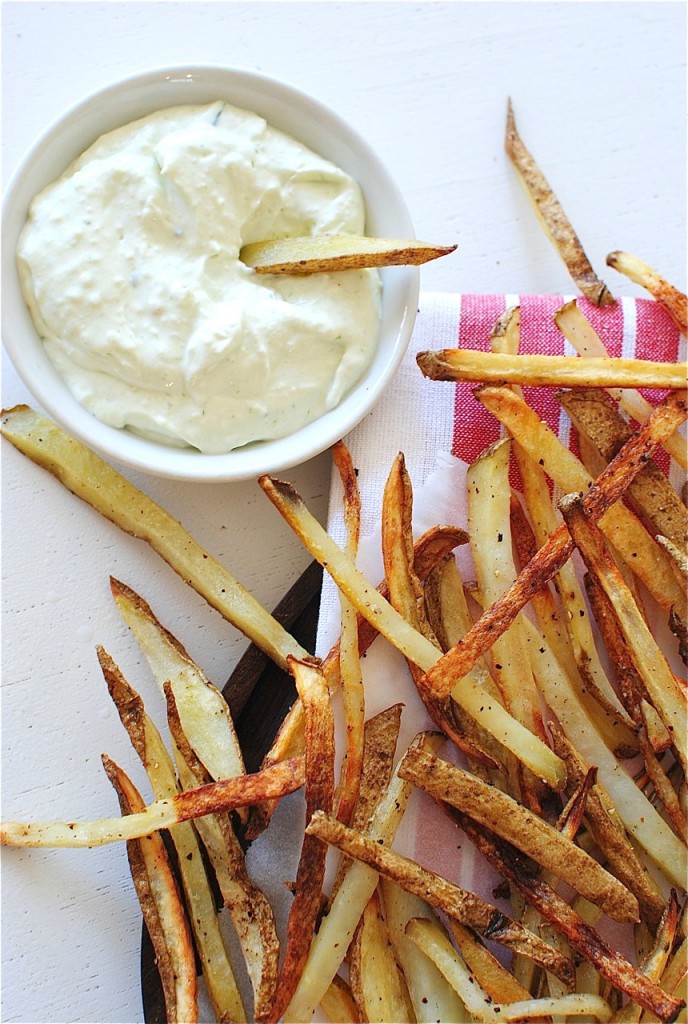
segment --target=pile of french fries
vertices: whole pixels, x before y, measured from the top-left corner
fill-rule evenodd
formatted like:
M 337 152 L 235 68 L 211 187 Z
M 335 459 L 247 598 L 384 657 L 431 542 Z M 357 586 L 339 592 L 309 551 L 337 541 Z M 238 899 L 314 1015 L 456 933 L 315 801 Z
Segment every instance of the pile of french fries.
M 311 657 L 177 522 L 90 450 L 24 405 L 3 413 L 2 432 L 10 442 L 127 532 L 144 539 L 226 618 L 293 674 L 298 696 L 260 770 L 248 775 L 226 701 L 139 595 L 113 578 L 112 595 L 165 696 L 171 740 L 167 747 L 138 695 L 106 650 L 97 650 L 106 685 L 148 778 L 155 800 L 147 805 L 133 781 L 105 755 L 102 763 L 118 797 L 121 814 L 91 822 L 4 822 L 0 841 L 13 846 L 88 846 L 126 840 L 132 876 L 153 945 L 170 1022 L 199 1019 L 197 963 L 217 1021 L 309 1021 L 319 1011 L 333 1021 L 670 1021 L 684 1018 L 688 961 L 686 942 L 686 687 L 674 670 L 676 651 L 661 650 L 647 622 L 659 616 L 667 621 L 685 661 L 688 510 L 651 457 L 659 446 L 686 457 L 678 430 L 687 414 L 684 374 L 647 361 L 637 382 L 672 391 L 655 407 L 642 405 L 622 362 L 600 354 L 601 343 L 575 302 L 557 312 L 556 323 L 587 352 L 567 380 L 571 359 L 556 360 L 561 402 L 579 432 L 581 462 L 527 406 L 518 382 L 548 383 L 532 357 L 519 355 L 519 309 L 508 310 L 491 333 L 491 352 L 470 355 L 476 398 L 502 422 L 505 433 L 467 468 L 467 527 L 441 525 L 414 539 L 412 485 L 401 453 L 393 463 L 382 498 L 381 533 L 385 578 L 376 588 L 356 568 L 361 512 L 355 467 L 343 443 L 332 451 L 343 484 L 346 545 L 339 548 L 288 484 L 265 476 L 261 488 L 341 590 L 341 636 L 325 659 Z M 394 850 L 394 840 L 414 788 L 432 799 L 502 878 L 511 914 Z M 268 828 L 278 800 L 304 786 L 306 824 L 285 936 L 279 937 L 272 906 L 250 877 L 237 829 L 254 838 Z M 405 656 L 416 690 L 435 727 L 398 751 L 401 705 L 367 718 L 361 658 L 380 634 Z M 597 923 L 608 917 L 632 933 L 636 955 L 629 960 L 603 938 Z M 463 580 L 453 552 L 469 544 L 475 576 Z M 336 749 L 334 706 L 339 700 L 346 728 L 343 758 Z M 490 362 L 509 359 L 511 380 L 496 384 Z M 331 848 L 340 856 L 333 883 L 326 892 L 326 857 Z M 419 354 L 420 369 L 433 376 L 438 360 Z M 582 582 L 570 562 L 575 548 L 586 568 Z M 605 363 L 604 377 L 585 369 L 595 359 Z M 620 410 L 628 406 L 640 422 L 634 430 Z M 510 485 L 515 464 L 521 488 Z
M 356 471 L 344 444 L 332 453 L 343 485 L 346 544 L 338 547 L 289 484 L 264 476 L 262 490 L 340 589 L 341 637 L 323 660 L 313 657 L 171 516 L 75 438 L 24 405 L 2 413 L 2 435 L 122 530 L 146 541 L 184 580 L 294 678 L 298 695 L 259 771 L 248 775 L 227 703 L 141 596 L 113 578 L 112 595 L 164 694 L 171 741 L 166 745 L 137 693 L 102 646 L 97 655 L 110 694 L 155 796 L 148 805 L 123 769 L 104 755 L 102 764 L 116 792 L 121 814 L 89 822 L 4 822 L 0 828 L 2 845 L 75 847 L 126 841 L 133 880 L 155 953 L 169 1022 L 199 1020 L 199 976 L 218 1022 L 309 1022 L 318 1011 L 334 1022 L 609 1021 L 624 1023 L 687 1020 L 687 691 L 677 660 L 687 661 L 688 509 L 652 456 L 663 447 L 685 473 L 686 366 L 610 358 L 575 301 L 559 309 L 554 321 L 580 355 L 574 358 L 520 355 L 520 309 L 509 309 L 493 328 L 490 353 L 446 350 L 418 354 L 419 369 L 431 379 L 476 381 L 475 397 L 500 421 L 504 434 L 467 468 L 468 523 L 436 527 L 414 538 L 412 484 L 401 453 L 392 464 L 381 501 L 381 538 L 385 577 L 376 587 L 356 567 L 361 511 Z M 510 901 L 511 914 L 397 851 L 394 841 L 414 791 L 435 803 L 502 881 L 497 895 Z M 285 935 L 279 936 L 272 906 L 250 877 L 238 832 L 251 839 L 267 830 L 280 798 L 304 788 L 306 822 L 291 903 Z M 510 106 L 506 147 L 579 289 L 600 306 L 615 300 L 594 273 L 559 203 L 517 133 Z M 401 704 L 369 717 L 360 660 L 374 642 L 391 644 L 404 655 L 417 695 L 434 726 L 400 750 Z M 687 298 L 639 259 L 616 251 L 607 263 L 650 291 L 685 333 Z M 579 436 L 579 460 L 525 402 L 521 384 L 554 387 Z M 628 958 L 602 935 L 609 920 L 620 924 L 636 953 Z M 454 551 L 468 544 L 475 573 L 462 579 Z M 639 394 L 637 387 L 669 390 L 655 407 Z M 335 704 L 344 719 L 345 750 L 336 749 Z M 338 857 L 332 883 L 326 886 L 328 850 Z M 272 273 L 274 253 L 253 254 Z M 661 645 L 649 624 L 666 622 Z M 447 854 L 448 875 L 457 856 L 453 842 Z M 575 551 L 584 567 L 582 579 L 572 565 Z

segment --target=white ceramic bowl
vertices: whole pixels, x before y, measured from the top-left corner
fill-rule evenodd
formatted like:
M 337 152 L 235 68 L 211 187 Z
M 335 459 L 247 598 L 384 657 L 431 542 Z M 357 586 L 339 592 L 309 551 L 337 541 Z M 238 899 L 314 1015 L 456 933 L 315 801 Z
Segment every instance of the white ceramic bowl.
M 15 262 L 16 244 L 32 198 L 54 179 L 101 134 L 154 111 L 174 105 L 206 103 L 219 99 L 255 112 L 357 178 L 366 202 L 366 233 L 379 236 L 413 237 L 414 233 L 404 200 L 381 162 L 364 140 L 328 108 L 292 87 L 252 71 L 212 66 L 190 66 L 156 69 L 122 80 L 87 97 L 57 120 L 31 148 L 9 185 L 3 208 L 2 269 L 2 340 L 21 378 L 44 409 L 58 423 L 105 456 L 131 467 L 167 477 L 198 481 L 239 481 L 296 466 L 323 451 L 353 428 L 374 405 L 399 364 L 408 345 L 416 313 L 419 288 L 418 269 L 402 267 L 382 271 L 382 315 L 379 344 L 369 369 L 335 409 L 284 439 L 256 443 L 226 454 L 211 455 L 159 444 L 100 422 L 77 402 L 49 360 L 22 298 Z

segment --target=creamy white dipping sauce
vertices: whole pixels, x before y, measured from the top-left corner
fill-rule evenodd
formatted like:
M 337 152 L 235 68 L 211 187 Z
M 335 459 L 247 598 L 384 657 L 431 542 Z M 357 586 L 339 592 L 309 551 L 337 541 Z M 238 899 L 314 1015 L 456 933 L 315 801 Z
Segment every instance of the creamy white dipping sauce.
M 100 137 L 59 179 L 35 198 L 18 244 L 17 259 L 25 299 L 51 360 L 78 401 L 105 423 L 208 453 L 223 453 L 250 442 L 286 436 L 336 406 L 369 365 L 379 337 L 380 277 L 370 270 L 287 277 L 258 275 L 238 259 L 242 245 L 263 239 L 331 233 L 364 233 L 364 203 L 354 179 L 252 113 L 219 102 L 206 106 L 168 108 Z

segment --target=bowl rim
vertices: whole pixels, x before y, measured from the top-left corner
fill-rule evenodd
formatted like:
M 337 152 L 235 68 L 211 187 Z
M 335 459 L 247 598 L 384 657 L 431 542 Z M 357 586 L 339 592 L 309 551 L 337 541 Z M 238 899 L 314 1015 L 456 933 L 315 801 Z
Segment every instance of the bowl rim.
M 340 150 L 348 148 L 384 187 L 384 199 L 398 228 L 392 233 L 406 237 L 415 237 L 410 214 L 398 186 L 370 144 L 332 108 L 288 83 L 253 69 L 219 64 L 190 63 L 147 68 L 97 87 L 52 119 L 23 156 L 8 183 L 2 206 L 2 342 L 20 378 L 49 415 L 60 425 L 103 456 L 139 471 L 168 478 L 199 482 L 238 482 L 292 468 L 317 456 L 355 427 L 376 403 L 405 356 L 414 326 L 420 289 L 420 275 L 417 267 L 401 267 L 381 272 L 384 299 L 392 303 L 389 318 L 396 332 L 388 350 L 379 344 L 369 368 L 336 407 L 285 438 L 257 442 L 226 453 L 210 454 L 150 441 L 130 431 L 105 424 L 83 407 L 73 396 L 44 352 L 26 350 L 21 320 L 38 338 L 20 292 L 14 255 L 18 233 L 25 220 L 29 202 L 40 189 L 56 179 L 88 145 L 109 130 L 160 109 L 206 102 L 198 98 L 179 99 L 177 93 L 167 102 L 154 101 L 153 94 L 170 86 L 206 94 L 263 115 L 270 123 L 304 141 L 299 134 L 284 126 L 285 109 L 294 110 L 296 120 L 325 121 Z M 90 142 L 74 144 L 79 122 L 86 117 L 95 118 L 97 109 L 116 100 L 103 128 L 89 135 Z M 54 171 L 46 171 L 43 161 L 57 141 L 75 151 Z M 233 93 L 256 90 L 256 102 L 249 105 L 233 98 Z M 266 117 L 264 107 L 275 104 L 282 109 L 280 114 Z M 365 187 L 361 185 L 366 205 L 366 221 L 371 215 Z M 123 113 L 128 104 L 139 108 L 139 114 Z M 43 183 L 29 189 L 27 184 L 38 179 Z M 35 378 L 36 358 L 40 364 L 40 377 Z M 338 157 L 323 155 L 338 164 Z M 310 140 L 304 143 L 319 152 Z M 381 336 L 385 325 L 383 308 Z

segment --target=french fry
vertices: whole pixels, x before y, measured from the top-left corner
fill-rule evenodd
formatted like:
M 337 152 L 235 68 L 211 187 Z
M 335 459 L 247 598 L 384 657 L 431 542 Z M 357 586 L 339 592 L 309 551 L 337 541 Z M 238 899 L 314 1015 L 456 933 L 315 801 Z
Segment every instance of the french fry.
M 606 860 L 607 867 L 637 898 L 641 914 L 654 930 L 657 926 L 664 912 L 666 904 L 657 886 L 639 859 L 623 828 L 611 817 L 608 808 L 612 801 L 597 781 L 588 794 L 585 809 L 585 817 L 592 835 Z M 573 792 L 574 788 L 581 785 L 588 771 L 588 766 L 559 724 L 549 720 L 548 726 L 554 748 L 567 765 L 567 793 Z
M 494 1003 L 512 1003 L 530 998 L 530 992 L 520 984 L 517 980 L 484 945 L 474 932 L 455 920 L 449 919 L 449 928 L 463 960 L 480 985 Z
M 556 325 L 573 347 L 580 355 L 604 357 L 609 354 L 602 341 L 574 300 L 564 304 L 555 314 L 554 319 Z M 644 423 L 652 413 L 652 405 L 635 389 L 612 389 L 610 393 L 626 413 L 639 423 Z M 665 449 L 685 471 L 688 467 L 688 459 L 685 439 L 677 432 L 673 432 L 661 443 Z
M 509 99 L 507 114 L 505 145 L 506 151 L 524 184 L 547 233 L 559 253 L 576 285 L 585 296 L 596 306 L 613 305 L 615 301 L 607 287 L 596 275 L 577 235 L 552 189 L 532 156 L 525 146 L 517 130 L 512 104 Z
M 363 753 L 365 714 L 365 699 L 360 661 L 357 616 L 356 608 L 340 592 L 341 618 L 341 633 L 339 655 L 340 675 L 346 733 L 346 752 L 338 796 L 338 817 L 346 823 L 350 820 L 356 801 L 360 782 Z M 333 461 L 339 472 L 343 490 L 343 513 L 347 536 L 346 550 L 354 562 L 356 558 L 360 531 L 361 504 L 355 469 L 349 451 L 342 442 L 338 442 L 332 449 Z
M 128 840 L 127 851 L 132 876 L 147 928 L 152 942 L 165 1000 L 167 1019 L 192 1024 L 198 1020 L 197 984 L 194 949 L 186 915 L 162 837 L 156 832 L 146 837 Z M 103 755 L 103 766 L 117 794 L 123 816 L 139 812 L 145 807 L 141 795 L 123 770 L 112 760 Z
M 399 453 L 394 460 L 384 488 L 382 507 L 382 526 L 381 533 L 383 560 L 391 605 L 403 616 L 406 621 L 440 650 L 440 646 L 427 618 L 423 587 L 414 567 L 414 553 L 412 533 L 412 486 L 403 454 Z M 451 699 L 434 700 L 421 688 L 420 694 L 435 725 L 447 734 L 459 748 L 474 758 L 494 767 L 498 764 L 489 752 L 476 739 L 472 732 L 457 726 Z M 414 681 L 420 680 L 424 672 L 412 661 L 407 662 Z
M 329 987 L 321 999 L 320 1006 L 332 1024 L 357 1024 L 360 1020 L 357 1008 L 349 987 L 343 979 L 337 975 L 333 979 Z
M 592 963 L 602 976 L 654 1014 L 660 1021 L 674 1021 L 682 1008 L 681 1001 L 673 998 L 640 972 L 627 960 L 608 945 L 594 928 L 585 921 L 581 915 L 541 879 L 534 876 L 527 862 L 516 850 L 478 826 L 464 815 L 452 809 L 452 815 L 478 849 L 499 872 L 520 890 L 526 899 L 559 931 L 564 934 L 572 948 Z
M 85 445 L 26 405 L 3 411 L 0 433 L 20 451 L 38 465 L 52 473 L 72 492 L 125 532 L 145 541 L 195 590 L 229 622 L 242 632 L 285 670 L 288 654 L 303 659 L 309 655 L 223 565 L 202 548 L 172 516 L 138 489 Z
M 686 699 L 671 670 L 611 557 L 598 528 L 588 520 L 579 497 L 568 495 L 559 504 L 571 535 L 590 573 L 599 583 L 610 601 L 636 669 L 643 681 L 650 699 L 671 736 L 684 771 L 688 771 L 688 740 L 686 734 Z
M 459 1021 L 465 1018 L 465 1006 L 454 990 L 431 960 L 415 947 L 406 934 L 407 923 L 414 918 L 425 918 L 441 929 L 440 922 L 424 900 L 408 892 L 387 878 L 380 879 L 385 916 L 397 958 L 404 972 L 417 1024 L 434 1024 L 438 1021 Z
M 594 481 L 573 453 L 566 448 L 554 433 L 526 403 L 507 388 L 484 387 L 475 392 L 481 404 L 496 416 L 543 467 L 545 471 L 564 492 L 586 492 Z M 685 600 L 666 556 L 632 512 L 621 502 L 607 510 L 600 523 L 602 529 L 658 602 L 667 612 L 673 607 L 681 609 Z
M 366 865 L 355 862 L 350 864 L 346 873 L 338 887 L 328 911 L 323 917 L 311 947 L 308 959 L 295 993 L 283 1017 L 284 1024 L 299 1024 L 310 1019 L 345 957 L 359 920 L 377 885 L 378 874 Z M 368 826 L 368 833 L 376 844 L 391 843 L 403 816 L 412 787 L 401 779 L 395 772 L 384 796 L 377 806 Z M 436 734 L 422 734 L 413 742 L 436 749 L 444 738 Z
M 658 927 L 653 947 L 640 966 L 640 970 L 648 977 L 654 981 L 659 982 L 669 959 L 679 921 L 679 911 L 676 893 L 672 891 L 668 905 Z M 631 1000 L 618 1012 L 613 1016 L 614 1024 L 638 1024 L 642 1015 L 642 1007 Z
M 419 265 L 452 253 L 458 246 L 436 246 L 410 239 L 377 238 L 353 235 L 324 235 L 287 238 L 250 243 L 241 248 L 240 259 L 259 274 L 306 275 L 315 273 L 338 272 L 355 269 L 376 268 L 400 265 Z
M 384 916 L 378 890 L 376 890 L 365 908 L 349 950 L 349 977 L 351 990 L 362 1018 L 372 1024 L 385 1024 L 390 1021 L 401 1022 L 414 1021 L 414 1013 L 405 977 L 397 962 Z
M 321 906 L 327 848 L 319 839 L 305 834 L 303 841 L 298 866 L 293 900 L 289 912 L 285 952 L 269 1017 L 270 1021 L 279 1022 L 294 993 L 306 962 Z M 290 659 L 289 664 L 304 708 L 306 720 L 306 816 L 308 820 L 316 810 L 332 811 L 334 796 L 334 760 L 335 754 L 334 723 L 326 681 L 318 669 L 305 663 Z
M 381 596 L 355 567 L 306 508 L 299 496 L 289 484 L 263 476 L 259 481 L 264 491 L 310 552 L 328 571 L 364 617 L 411 661 L 426 671 L 439 659 L 440 653 L 433 643 L 408 624 Z M 489 700 L 477 685 L 458 688 L 454 696 L 469 714 L 526 764 L 537 776 L 556 788 L 562 781 L 560 762 L 545 744 L 522 726 L 499 705 Z M 445 696 L 465 673 L 456 673 L 444 692 Z
M 679 573 L 684 580 L 688 580 L 688 556 L 685 551 L 678 548 L 676 544 L 667 537 L 663 535 L 658 535 L 656 539 L 662 548 L 669 554 Z
M 240 945 L 253 991 L 254 1002 L 252 1020 L 265 1021 L 274 997 L 278 974 L 279 944 L 273 912 L 265 895 L 249 878 L 244 856 L 228 814 L 218 813 L 197 818 L 195 824 L 212 865 L 221 895 L 228 910 Z M 187 790 L 209 779 L 207 771 L 196 755 L 183 731 L 172 687 L 166 682 L 164 687 L 174 754 L 182 789 Z
M 3 822 L 0 826 L 0 845 L 27 847 L 87 847 L 139 838 L 164 828 L 168 829 L 175 824 L 208 814 L 233 810 L 284 796 L 304 785 L 304 765 L 302 757 L 289 759 L 255 773 L 212 783 L 153 802 L 140 811 L 123 817 L 103 818 L 88 822 L 61 821 L 45 822 Z
M 471 546 L 478 584 L 485 601 L 492 604 L 516 578 L 511 542 L 509 469 L 510 441 L 502 439 L 482 452 L 468 469 L 466 479 L 468 502 L 468 520 Z M 517 617 L 508 629 L 496 639 L 491 649 L 493 672 L 506 707 L 512 716 L 542 741 L 546 742 L 539 696 L 530 668 L 521 618 Z M 530 773 L 520 771 L 518 783 L 523 800 L 538 811 L 547 792 Z
M 215 898 L 210 885 L 196 832 L 191 822 L 182 822 L 170 828 L 169 833 L 177 854 L 178 870 L 188 910 L 188 916 L 209 996 L 218 1020 L 246 1021 L 246 1016 L 215 908 Z M 124 726 L 151 782 L 155 796 L 159 799 L 174 795 L 178 790 L 177 778 L 172 760 L 156 726 L 146 713 L 142 700 L 129 684 L 111 657 L 102 647 L 97 647 L 97 654 L 108 689 Z
M 543 820 L 507 794 L 440 758 L 417 751 L 408 751 L 399 766 L 399 774 L 443 803 L 448 803 L 511 843 L 561 880 L 566 882 L 615 920 L 638 921 L 638 902 L 628 889 L 580 848 Z
M 440 697 L 450 691 L 456 679 L 464 676 L 480 656 L 509 625 L 528 602 L 571 556 L 574 547 L 565 525 L 561 524 L 530 562 L 521 571 L 517 579 L 501 598 L 490 606 L 472 628 L 426 675 L 423 684 Z M 650 417 L 627 443 L 582 499 L 587 512 L 593 519 L 599 518 L 623 493 L 628 483 L 661 441 L 686 419 L 686 396 L 677 394 L 661 403 Z
M 664 277 L 642 260 L 626 252 L 617 250 L 607 255 L 606 264 L 623 274 L 629 279 L 647 290 L 668 312 L 681 332 L 685 334 L 688 330 L 688 300 L 685 294 L 667 281 Z
M 469 969 L 446 937 L 432 933 L 424 920 L 411 921 L 408 930 L 410 938 L 434 961 L 464 1000 L 472 1020 L 483 1022 L 506 1021 L 531 1021 L 543 1018 L 550 1020 L 554 1014 L 569 1017 L 588 1014 L 599 1021 L 610 1021 L 612 1012 L 607 1002 L 600 997 L 577 993 L 556 998 L 532 998 L 527 995 L 524 999 L 507 1003 L 495 1002 Z
M 572 985 L 573 980 L 572 963 L 540 939 L 478 897 L 380 844 L 373 838 L 343 825 L 333 818 L 318 811 L 307 825 L 307 831 L 317 835 L 355 859 L 396 882 L 409 891 L 420 896 L 436 908 L 510 949 L 528 956 Z
M 178 640 L 161 624 L 146 601 L 126 585 L 111 577 L 110 582 L 111 590 L 120 614 L 133 633 L 147 660 L 161 692 L 167 681 L 171 686 L 184 735 L 213 780 L 241 775 L 245 772 L 244 761 L 229 708 L 220 691 L 209 682 Z
M 688 383 L 688 372 L 685 365 L 624 358 L 529 354 L 514 356 L 485 352 L 479 349 L 452 349 L 418 352 L 416 360 L 423 375 L 435 381 L 466 381 L 497 384 L 507 381 L 512 384 L 536 386 L 558 386 L 572 388 L 650 388 L 684 390 Z
M 626 496 L 628 501 L 651 533 L 666 536 L 675 545 L 685 550 L 688 539 L 688 510 L 667 478 L 652 459 L 646 465 L 630 484 Z M 558 393 L 559 402 L 570 417 L 578 432 L 586 435 L 607 464 L 631 435 L 632 431 L 630 427 L 617 411 L 608 395 L 604 392 L 580 390 Z
M 597 767 L 599 781 L 610 797 L 624 826 L 663 871 L 672 884 L 680 888 L 684 885 L 688 864 L 685 847 L 606 746 L 596 728 L 593 720 L 589 718 L 572 689 L 569 678 L 556 661 L 539 631 L 526 620 L 531 663 L 538 685 L 547 705 L 556 716 L 566 735 L 586 762 Z

